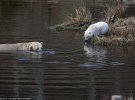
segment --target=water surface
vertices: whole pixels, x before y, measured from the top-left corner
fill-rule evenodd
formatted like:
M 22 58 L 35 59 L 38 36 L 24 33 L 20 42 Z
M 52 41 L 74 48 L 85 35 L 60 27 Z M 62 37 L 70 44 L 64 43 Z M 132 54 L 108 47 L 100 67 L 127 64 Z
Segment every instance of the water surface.
M 0 3 L 0 43 L 15 43 L 20 42 L 39 41 L 43 41 L 45 50 L 43 55 L 39 55 L 27 54 L 15 52 L 0 53 L 0 97 L 26 97 L 33 98 L 33 100 L 105 100 L 112 95 L 122 95 L 124 96 L 135 95 L 135 72 L 135 52 L 134 48 L 121 48 L 117 47 L 113 48 L 100 47 L 87 45 L 84 43 L 83 36 L 83 32 L 58 32 L 48 29 L 48 27 L 62 22 L 67 15 L 73 11 L 73 5 L 75 5 L 76 0 L 49 0 L 38 2 L 26 2 L 27 0 L 18 1 L 5 0 L 1 0 Z M 89 8 L 94 6 L 95 2 L 91 0 L 91 3 L 87 3 Z M 103 0 L 101 4 L 104 4 Z

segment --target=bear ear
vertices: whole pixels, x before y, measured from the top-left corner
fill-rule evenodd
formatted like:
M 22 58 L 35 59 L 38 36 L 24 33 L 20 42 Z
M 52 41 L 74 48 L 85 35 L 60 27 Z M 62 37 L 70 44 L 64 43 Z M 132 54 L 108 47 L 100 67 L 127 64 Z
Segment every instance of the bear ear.
M 43 46 L 43 42 L 39 42 L 42 44 Z

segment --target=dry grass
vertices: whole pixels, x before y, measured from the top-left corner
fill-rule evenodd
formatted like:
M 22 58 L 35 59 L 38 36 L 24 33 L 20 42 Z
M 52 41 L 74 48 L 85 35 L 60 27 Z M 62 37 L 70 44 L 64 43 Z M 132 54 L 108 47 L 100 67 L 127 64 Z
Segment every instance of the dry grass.
M 92 20 L 92 15 L 90 11 L 87 11 L 86 7 L 84 6 L 80 6 L 82 7 L 75 8 L 74 13 L 75 14 L 71 14 L 71 15 L 67 17 L 66 22 L 67 23 L 69 24 L 72 23 L 87 22 Z
M 109 46 L 128 46 L 130 45 L 135 46 L 134 41 L 135 43 L 135 17 L 133 17 L 125 18 L 125 14 L 126 8 L 125 6 L 121 4 L 119 4 L 112 6 L 108 7 L 108 9 L 106 13 L 105 14 L 105 20 L 109 23 L 110 17 L 115 14 L 117 18 L 114 24 L 109 24 L 110 30 L 110 34 L 109 36 L 95 37 L 92 39 L 92 43 L 96 45 Z M 92 17 L 92 16 L 91 12 L 87 11 L 86 6 L 80 6 L 76 8 L 75 7 L 74 14 L 69 15 L 68 17 L 64 24 L 57 25 L 55 28 L 57 30 L 68 30 L 66 31 L 73 30 L 84 30 L 89 26 L 84 22 L 93 22 Z M 82 28 L 81 24 L 83 21 L 84 23 L 82 24 L 85 24 Z
M 92 39 L 92 43 L 95 45 L 110 46 L 134 46 L 135 44 L 134 45 L 135 39 L 135 28 L 130 30 L 127 28 L 128 29 L 124 28 L 120 27 L 122 28 L 113 27 L 116 29 L 112 29 L 111 33 L 112 31 L 111 35 L 108 36 L 96 37 Z
M 125 6 L 121 4 L 117 4 L 117 5 L 108 6 L 107 9 L 107 11 L 105 13 L 105 19 L 108 23 L 110 19 L 110 18 L 112 15 L 116 15 L 118 19 L 119 18 L 123 18 L 125 15 L 126 7 Z
M 134 43 L 135 40 L 130 40 L 123 37 L 117 37 L 113 36 L 112 38 L 108 37 L 110 38 L 102 37 L 101 37 L 95 40 L 97 41 L 92 43 L 95 45 L 106 46 L 110 47 L 111 46 L 118 46 L 122 47 L 129 46 L 133 46 L 130 44 Z
M 133 35 L 134 37 L 135 33 L 135 17 L 128 17 L 130 18 L 126 18 L 118 19 L 114 24 L 110 24 L 110 32 L 118 36 L 128 37 L 129 35 Z
M 120 18 L 116 21 L 114 25 L 117 26 L 123 26 L 130 27 L 128 26 L 132 27 L 135 27 L 135 17 L 130 17 L 128 18 Z
M 119 19 L 114 23 L 116 24 L 110 24 L 110 35 L 108 36 L 97 37 L 93 38 L 92 43 L 96 45 L 109 46 L 115 46 L 113 45 L 118 46 L 135 46 L 134 41 L 135 43 L 135 17 L 131 17 L 129 18 Z

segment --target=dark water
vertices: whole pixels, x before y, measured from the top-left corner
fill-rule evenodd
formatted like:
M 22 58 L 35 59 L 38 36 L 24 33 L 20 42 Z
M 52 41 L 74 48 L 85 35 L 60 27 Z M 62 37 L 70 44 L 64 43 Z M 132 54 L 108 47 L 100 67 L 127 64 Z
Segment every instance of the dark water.
M 83 32 L 59 32 L 53 31 L 48 29 L 48 27 L 62 22 L 67 15 L 67 14 L 71 13 L 74 3 L 77 0 L 45 0 L 41 2 L 23 2 L 29 0 L 18 1 L 4 0 L 0 0 L 0 43 L 15 43 L 20 42 L 39 41 L 43 41 L 45 45 L 44 44 L 45 51 L 43 55 L 34 54 L 30 54 L 12 53 L 11 52 L 5 53 L 0 53 L 0 97 L 8 97 L 33 98 L 33 100 L 109 100 L 112 95 L 135 96 L 135 77 L 134 79 L 135 71 L 135 48 L 118 48 L 94 47 L 84 44 L 83 36 Z M 96 3 L 91 1 L 91 5 L 92 4 Z

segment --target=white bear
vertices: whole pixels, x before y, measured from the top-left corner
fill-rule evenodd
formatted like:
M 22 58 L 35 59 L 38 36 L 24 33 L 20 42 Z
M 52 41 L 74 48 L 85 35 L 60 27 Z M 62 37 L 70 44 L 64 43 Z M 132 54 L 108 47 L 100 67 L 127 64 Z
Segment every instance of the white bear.
M 43 42 L 24 42 L 26 43 L 22 43 L 10 44 L 0 44 L 0 51 L 13 51 L 17 50 L 22 51 L 42 51 L 43 46 Z
M 90 40 L 95 36 L 104 35 L 108 33 L 109 31 L 109 27 L 107 23 L 105 22 L 98 22 L 94 24 L 91 24 L 85 32 L 84 36 L 85 40 L 85 42 L 88 42 Z

